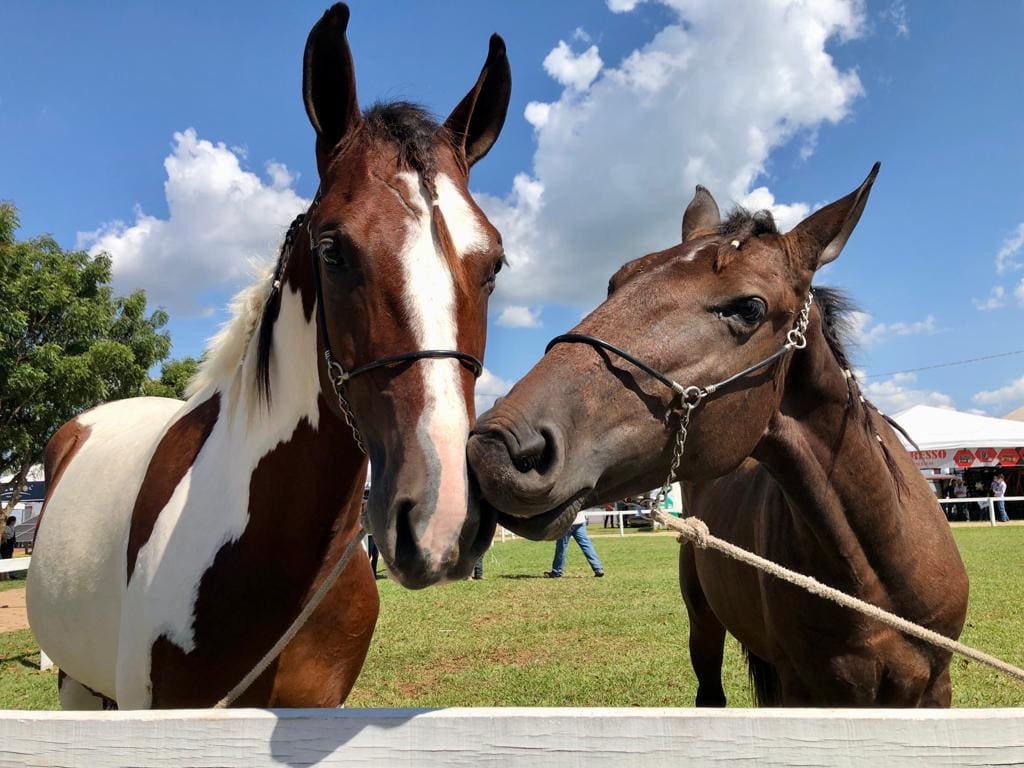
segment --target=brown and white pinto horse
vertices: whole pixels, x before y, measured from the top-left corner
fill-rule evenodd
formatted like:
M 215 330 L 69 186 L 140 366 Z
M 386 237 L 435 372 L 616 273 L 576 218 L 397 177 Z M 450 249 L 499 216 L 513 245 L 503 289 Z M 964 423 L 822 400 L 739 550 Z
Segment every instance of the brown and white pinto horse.
M 335 394 L 325 362 L 326 335 L 332 356 L 348 370 L 395 354 L 444 349 L 458 354 L 409 360 L 356 375 L 343 387 L 373 465 L 374 481 L 364 520 L 397 580 L 413 588 L 467 575 L 494 535 L 494 515 L 481 515 L 468 483 L 465 444 L 473 418 L 474 369 L 464 359 L 483 357 L 488 298 L 503 257 L 500 237 L 468 194 L 468 171 L 494 144 L 504 121 L 510 94 L 510 73 L 503 42 L 495 35 L 478 81 L 441 127 L 409 103 L 379 105 L 361 114 L 346 34 L 349 10 L 339 3 L 328 11 L 309 34 L 304 57 L 302 96 L 315 133 L 320 198 L 287 238 L 276 269 L 236 298 L 234 319 L 214 341 L 187 403 L 146 397 L 110 403 L 83 414 L 57 431 L 47 449 L 48 496 L 28 584 L 28 611 L 39 644 L 62 670 L 61 701 L 66 708 L 96 708 L 106 699 L 123 708 L 209 706 L 228 692 L 283 633 L 358 531 L 366 462 Z M 236 703 L 245 706 L 336 706 L 345 699 L 364 661 L 378 612 L 377 586 L 360 551 L 305 626 L 274 663 Z
M 723 222 L 711 194 L 700 187 L 683 220 L 681 243 L 626 264 L 610 281 L 609 297 L 574 330 L 588 338 L 557 344 L 495 407 L 480 417 L 469 444 L 470 462 L 486 500 L 500 510 L 499 523 L 530 538 L 554 538 L 565 532 L 579 508 L 661 486 L 670 466 L 683 407 L 677 394 L 662 380 L 608 347 L 613 344 L 672 383 L 707 388 L 770 358 L 783 347 L 807 299 L 815 271 L 838 256 L 861 216 L 877 167 L 856 191 L 810 216 L 787 234 L 779 234 L 769 213 L 738 212 Z M 804 348 L 793 350 L 705 395 L 692 415 L 677 477 L 683 481 L 690 512 L 704 520 L 714 534 L 955 639 L 962 629 L 967 605 L 967 577 L 950 529 L 929 487 L 885 419 L 861 398 L 837 333 L 843 312 L 834 292 L 815 289 Z M 949 654 L 722 556 L 687 545 L 681 547 L 681 584 L 691 619 L 690 652 L 699 683 L 698 704 L 725 705 L 720 671 L 726 629 L 746 647 L 759 702 L 792 705 L 869 706 L 949 706 Z

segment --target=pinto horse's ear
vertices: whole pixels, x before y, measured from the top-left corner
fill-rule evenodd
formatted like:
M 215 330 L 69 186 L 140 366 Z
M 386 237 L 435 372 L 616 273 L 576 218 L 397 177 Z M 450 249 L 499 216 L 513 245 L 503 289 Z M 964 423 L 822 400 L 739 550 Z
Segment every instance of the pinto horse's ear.
M 487 59 L 474 86 L 450 114 L 444 125 L 454 139 L 454 144 L 462 151 L 468 168 L 485 156 L 497 139 L 505 121 L 511 93 L 511 74 L 504 41 L 498 34 L 491 34 Z
M 715 230 L 720 225 L 720 214 L 718 206 L 710 192 L 701 185 L 697 185 L 695 193 L 693 198 L 685 210 L 682 222 L 682 241 L 686 242 L 697 234 L 706 234 Z
M 307 39 L 303 63 L 303 98 L 308 117 L 317 135 L 316 151 L 318 167 L 324 169 L 332 151 L 340 141 L 361 119 L 356 93 L 354 65 L 346 34 L 350 14 L 348 6 L 343 3 L 337 3 L 327 10 L 311 30 Z
M 880 163 L 876 162 L 864 182 L 852 193 L 828 205 L 812 214 L 791 230 L 786 236 L 794 240 L 809 251 L 809 269 L 815 270 L 837 258 L 860 219 L 876 176 L 880 168 Z

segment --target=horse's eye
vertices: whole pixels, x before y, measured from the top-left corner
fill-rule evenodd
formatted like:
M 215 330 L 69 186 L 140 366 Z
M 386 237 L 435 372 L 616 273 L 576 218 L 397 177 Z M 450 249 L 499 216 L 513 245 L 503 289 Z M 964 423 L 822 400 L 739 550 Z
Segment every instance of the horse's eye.
M 726 306 L 719 309 L 719 315 L 724 318 L 734 318 L 741 321 L 747 325 L 753 326 L 763 321 L 767 313 L 766 303 L 760 297 L 747 297 L 735 301 Z
M 504 254 L 495 262 L 489 275 L 485 281 L 483 286 L 489 295 L 494 290 L 496 283 L 496 276 L 508 262 L 506 257 Z
M 317 247 L 319 255 L 325 265 L 335 268 L 343 268 L 348 265 L 334 237 L 330 237 L 322 237 L 318 243 Z

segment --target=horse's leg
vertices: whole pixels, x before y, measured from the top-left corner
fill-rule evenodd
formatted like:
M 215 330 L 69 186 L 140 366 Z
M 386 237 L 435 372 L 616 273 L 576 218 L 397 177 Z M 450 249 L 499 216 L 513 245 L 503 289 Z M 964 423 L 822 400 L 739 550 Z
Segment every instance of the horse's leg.
M 721 676 L 725 639 L 725 628 L 714 614 L 701 587 L 696 569 L 694 548 L 689 544 L 682 544 L 680 548 L 679 565 L 680 588 L 689 617 L 689 648 L 691 663 L 698 681 L 696 706 L 725 707 L 726 701 Z
M 952 694 L 950 674 L 950 667 L 947 665 L 930 683 L 928 687 L 922 696 L 920 703 L 920 707 L 939 708 L 951 708 Z
M 109 699 L 94 692 L 60 670 L 58 674 L 58 695 L 62 710 L 105 710 L 116 709 L 116 704 Z

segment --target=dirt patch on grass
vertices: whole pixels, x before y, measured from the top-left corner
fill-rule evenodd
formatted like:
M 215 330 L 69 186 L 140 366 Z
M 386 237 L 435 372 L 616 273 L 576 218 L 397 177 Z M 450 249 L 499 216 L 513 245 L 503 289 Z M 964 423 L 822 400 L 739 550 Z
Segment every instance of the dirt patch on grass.
M 18 589 L 10 589 L 0 592 L 0 633 L 4 633 L 29 628 L 26 609 L 25 588 Z

